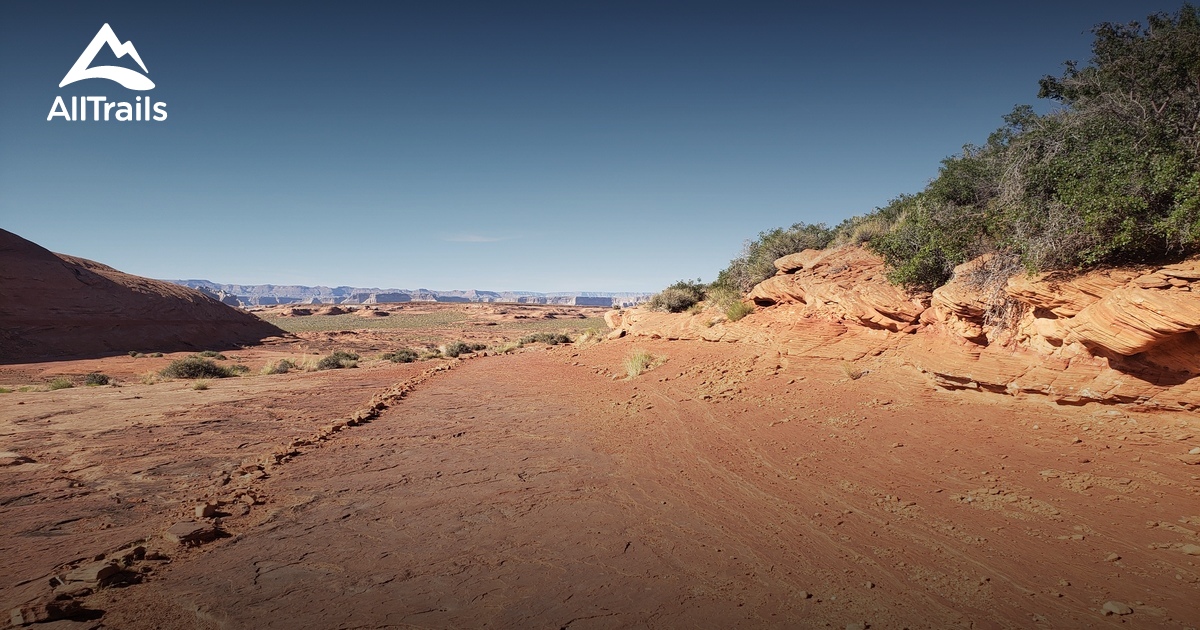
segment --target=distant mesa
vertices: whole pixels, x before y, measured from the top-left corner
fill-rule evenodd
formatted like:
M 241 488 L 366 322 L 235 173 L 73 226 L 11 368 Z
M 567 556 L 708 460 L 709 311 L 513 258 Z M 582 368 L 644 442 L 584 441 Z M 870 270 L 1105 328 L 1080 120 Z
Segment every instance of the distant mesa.
M 451 291 L 365 288 L 342 286 L 336 287 L 268 284 L 258 285 L 219 284 L 206 280 L 175 280 L 177 284 L 204 291 L 225 304 L 247 308 L 261 306 L 296 305 L 363 305 L 417 302 L 465 303 L 476 302 L 611 307 L 631 307 L 646 301 L 653 294 L 632 292 L 624 293 L 580 292 L 544 293 L 513 291 L 502 292 L 479 290 Z
M 89 260 L 54 253 L 12 233 L 0 229 L 0 364 L 123 354 L 131 350 L 169 352 L 231 347 L 256 343 L 265 338 L 287 334 L 259 318 L 229 306 L 230 296 L 206 293 L 169 282 L 134 276 Z

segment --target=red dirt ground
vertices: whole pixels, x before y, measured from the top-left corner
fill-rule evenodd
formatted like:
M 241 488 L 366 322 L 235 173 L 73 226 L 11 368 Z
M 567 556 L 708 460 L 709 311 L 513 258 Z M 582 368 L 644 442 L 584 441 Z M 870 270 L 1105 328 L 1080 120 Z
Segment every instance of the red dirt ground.
M 97 618 L 61 627 L 154 628 L 615 627 L 843 627 L 856 622 L 872 628 L 1200 627 L 1200 558 L 1184 552 L 1200 541 L 1200 470 L 1176 458 L 1200 443 L 1200 423 L 1193 414 L 1143 413 L 1103 406 L 1065 407 L 985 393 L 937 391 L 916 371 L 880 366 L 852 381 L 837 361 L 767 355 L 750 345 L 622 339 L 582 348 L 535 346 L 511 355 L 218 381 L 202 393 L 180 383 L 6 394 L 0 400 L 0 435 L 6 448 L 34 461 L 0 468 L 4 602 L 9 608 L 47 590 L 44 579 L 64 565 L 148 536 L 171 560 L 142 562 L 149 572 L 144 583 L 102 590 L 83 601 Z M 231 536 L 191 550 L 166 546 L 159 533 L 207 498 L 224 495 L 232 486 L 252 491 L 263 504 L 221 521 Z M 255 477 L 238 475 L 239 466 L 366 406 L 373 395 L 402 380 L 416 385 L 370 422 L 331 433 Z M 622 361 L 637 347 L 667 361 L 627 381 Z M 1106 617 L 1100 610 L 1109 599 L 1130 605 L 1132 615 Z

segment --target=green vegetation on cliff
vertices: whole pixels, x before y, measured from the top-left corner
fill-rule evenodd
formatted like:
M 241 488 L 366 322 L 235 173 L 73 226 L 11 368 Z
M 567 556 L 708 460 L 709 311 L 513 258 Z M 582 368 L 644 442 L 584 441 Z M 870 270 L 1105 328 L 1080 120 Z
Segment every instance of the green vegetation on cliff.
M 982 146 L 967 145 L 961 153 L 943 160 L 938 176 L 920 193 L 901 196 L 867 214 L 848 219 L 835 228 L 802 224 L 761 233 L 714 281 L 710 294 L 742 294 L 774 272 L 775 258 L 809 248 L 862 244 L 885 258 L 891 281 L 913 289 L 930 290 L 946 282 L 955 266 L 987 252 L 999 252 L 1001 260 L 1018 261 L 1031 272 L 1178 259 L 1200 251 L 1200 11 L 1187 3 L 1176 13 L 1150 15 L 1145 25 L 1104 23 L 1095 27 L 1091 59 L 1086 66 L 1067 61 L 1062 75 L 1041 78 L 1039 96 L 1062 106 L 1042 116 L 1028 106 L 1017 106 Z

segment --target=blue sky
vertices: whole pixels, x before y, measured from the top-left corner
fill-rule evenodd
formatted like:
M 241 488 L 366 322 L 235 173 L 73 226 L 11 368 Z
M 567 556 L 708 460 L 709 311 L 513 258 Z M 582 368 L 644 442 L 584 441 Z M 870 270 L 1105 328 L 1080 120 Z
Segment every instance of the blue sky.
M 1064 59 L 1087 59 L 1093 23 L 1138 20 L 1155 11 L 1175 11 L 1181 3 L 1116 1 L 1046 3 L 1022 1 L 998 3 L 871 3 L 815 8 L 799 2 L 462 2 L 221 3 L 4 2 L 0 12 L 0 226 L 49 248 L 156 278 L 204 278 L 220 282 L 549 291 L 655 290 L 679 278 L 712 278 L 756 232 L 800 221 L 833 223 L 924 187 L 943 158 L 987 136 L 1016 103 L 1036 104 L 1037 78 L 1060 70 Z M 157 87 L 146 93 L 167 104 L 168 120 L 151 123 L 45 121 L 55 96 L 94 95 L 127 102 L 142 94 L 96 78 L 58 88 L 59 82 L 104 22 L 136 47 Z M 134 67 L 105 50 L 96 62 Z

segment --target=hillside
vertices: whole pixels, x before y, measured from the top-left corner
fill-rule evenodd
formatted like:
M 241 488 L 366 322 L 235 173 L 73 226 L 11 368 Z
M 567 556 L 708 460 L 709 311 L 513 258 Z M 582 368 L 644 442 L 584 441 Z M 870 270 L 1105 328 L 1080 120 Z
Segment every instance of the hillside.
M 197 290 L 128 274 L 89 260 L 54 253 L 12 233 L 0 229 L 0 363 L 122 354 L 131 350 L 168 352 L 250 344 L 285 333 L 256 317 L 222 304 Z

